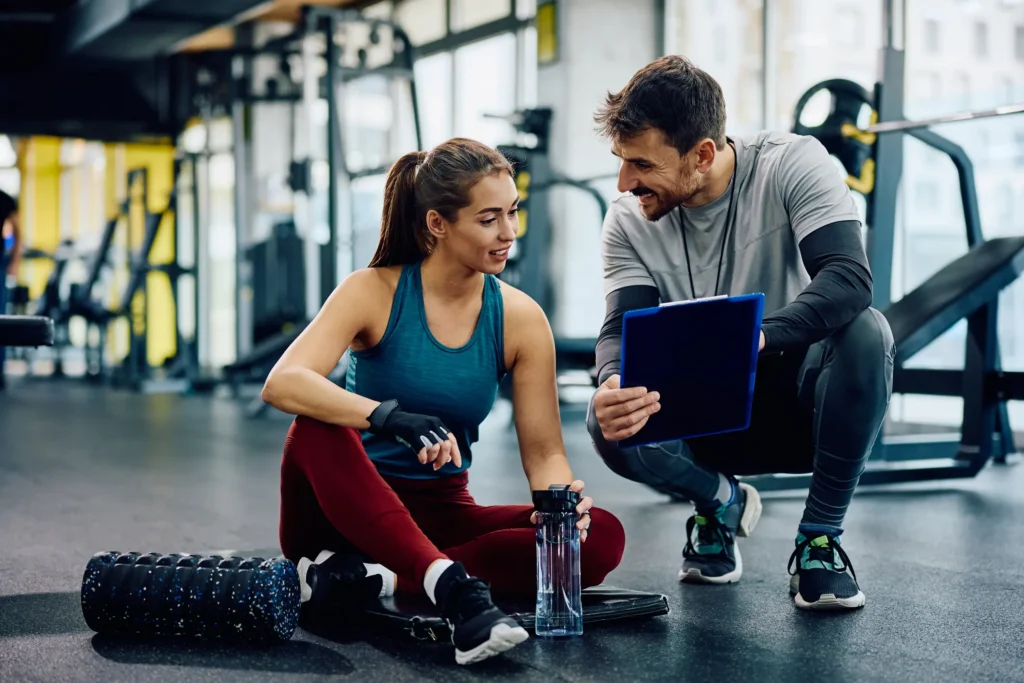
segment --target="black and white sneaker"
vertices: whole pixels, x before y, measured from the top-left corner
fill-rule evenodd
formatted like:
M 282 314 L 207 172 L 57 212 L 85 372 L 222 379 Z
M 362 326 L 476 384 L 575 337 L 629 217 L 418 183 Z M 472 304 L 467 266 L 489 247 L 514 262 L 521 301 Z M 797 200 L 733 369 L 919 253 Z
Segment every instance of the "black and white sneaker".
M 435 588 L 435 596 L 443 617 L 452 632 L 452 641 L 455 646 L 456 662 L 461 665 L 473 664 L 507 651 L 529 638 L 527 631 L 493 604 L 488 584 L 480 579 L 468 576 L 460 562 L 455 562 L 440 577 Z
M 864 606 L 866 599 L 857 582 L 856 575 L 848 556 L 840 544 L 839 536 L 828 534 L 813 535 L 809 538 L 799 533 L 796 546 L 789 563 L 790 581 L 790 592 L 798 608 L 812 610 L 835 610 L 856 609 Z
M 760 518 L 762 506 L 758 491 L 748 484 L 740 483 L 736 485 L 733 503 L 708 512 L 699 511 L 686 522 L 687 542 L 683 550 L 683 563 L 678 574 L 681 582 L 708 584 L 727 584 L 739 581 L 743 572 L 742 556 L 736 541 L 736 536 L 750 536 Z
M 300 557 L 297 567 L 300 583 L 302 608 L 310 617 L 336 616 L 342 613 L 349 613 L 365 608 L 374 599 L 379 597 L 383 586 L 383 579 L 380 575 L 368 576 L 363 558 L 354 555 L 334 554 L 323 550 L 315 561 Z

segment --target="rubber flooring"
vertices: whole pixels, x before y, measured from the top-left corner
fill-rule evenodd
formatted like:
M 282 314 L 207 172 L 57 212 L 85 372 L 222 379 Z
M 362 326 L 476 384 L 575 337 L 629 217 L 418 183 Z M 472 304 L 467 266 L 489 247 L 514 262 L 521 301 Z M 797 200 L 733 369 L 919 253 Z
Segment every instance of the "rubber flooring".
M 184 641 L 126 642 L 91 632 L 82 618 L 78 592 L 87 559 L 101 549 L 171 552 L 273 551 L 276 545 L 280 453 L 289 418 L 272 412 L 258 420 L 246 420 L 242 403 L 209 397 L 145 396 L 47 380 L 13 383 L 0 405 L 0 681 L 276 681 L 333 679 L 359 681 L 688 681 L 1024 681 L 1024 546 L 1017 537 L 1024 526 L 1024 468 L 992 465 L 974 479 L 865 490 L 856 495 L 843 538 L 868 599 L 864 610 L 843 614 L 808 614 L 795 609 L 789 596 L 786 566 L 803 503 L 804 492 L 767 493 L 763 518 L 753 537 L 740 540 L 745 570 L 741 583 L 723 587 L 682 586 L 675 581 L 689 508 L 610 473 L 592 453 L 578 413 L 565 414 L 566 443 L 575 473 L 587 482 L 587 492 L 622 519 L 627 531 L 626 556 L 608 584 L 667 594 L 672 610 L 668 616 L 591 628 L 581 638 L 553 641 L 533 638 L 509 654 L 471 668 L 455 666 L 451 644 L 422 643 L 375 633 L 338 642 L 298 630 L 290 642 L 265 651 Z M 506 406 L 499 406 L 482 431 L 471 476 L 471 490 L 481 503 L 529 502 Z

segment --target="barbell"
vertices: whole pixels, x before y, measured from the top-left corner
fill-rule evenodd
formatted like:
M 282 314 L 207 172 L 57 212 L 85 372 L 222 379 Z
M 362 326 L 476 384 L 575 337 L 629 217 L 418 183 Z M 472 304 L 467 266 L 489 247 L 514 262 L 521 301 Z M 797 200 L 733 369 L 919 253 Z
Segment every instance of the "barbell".
M 873 190 L 875 163 L 873 158 L 874 146 L 878 134 L 908 131 L 948 123 L 1024 113 L 1024 104 L 1016 104 L 981 110 L 954 113 L 923 120 L 896 120 L 879 122 L 872 95 L 861 84 L 845 79 L 830 79 L 811 86 L 798 101 L 795 112 L 793 128 L 794 133 L 816 137 L 832 155 L 836 157 L 847 171 L 847 185 L 856 191 L 866 194 Z M 828 112 L 820 123 L 811 126 L 803 120 L 812 99 L 823 91 L 828 91 L 831 96 Z
M 873 124 L 861 130 L 865 133 L 883 133 L 909 130 L 947 123 L 1024 113 L 1024 104 L 1013 104 L 984 110 L 961 112 L 918 121 L 890 121 Z

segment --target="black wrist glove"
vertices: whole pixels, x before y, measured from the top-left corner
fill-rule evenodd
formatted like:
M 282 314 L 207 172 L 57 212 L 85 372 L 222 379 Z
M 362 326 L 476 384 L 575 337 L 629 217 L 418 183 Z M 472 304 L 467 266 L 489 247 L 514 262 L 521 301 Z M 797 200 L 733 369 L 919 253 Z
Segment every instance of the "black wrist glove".
M 439 419 L 426 415 L 404 412 L 396 400 L 388 400 L 380 404 L 367 419 L 370 424 L 369 431 L 374 434 L 385 436 L 412 449 L 415 453 L 449 439 L 449 432 Z

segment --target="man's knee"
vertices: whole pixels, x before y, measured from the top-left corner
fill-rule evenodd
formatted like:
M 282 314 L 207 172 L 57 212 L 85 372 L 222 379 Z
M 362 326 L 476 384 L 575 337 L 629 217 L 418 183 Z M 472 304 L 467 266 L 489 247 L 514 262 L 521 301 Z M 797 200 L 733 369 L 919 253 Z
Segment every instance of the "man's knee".
M 831 340 L 835 361 L 852 372 L 843 373 L 850 385 L 848 391 L 856 393 L 871 394 L 884 391 L 887 399 L 891 393 L 892 375 L 895 356 L 895 347 L 893 333 L 887 320 L 879 311 L 870 307 L 863 311 L 847 325 L 836 333 Z
M 586 540 L 581 546 L 581 582 L 586 586 L 599 585 L 620 563 L 625 549 L 625 533 L 623 525 L 613 514 L 601 508 L 591 508 L 591 523 Z

